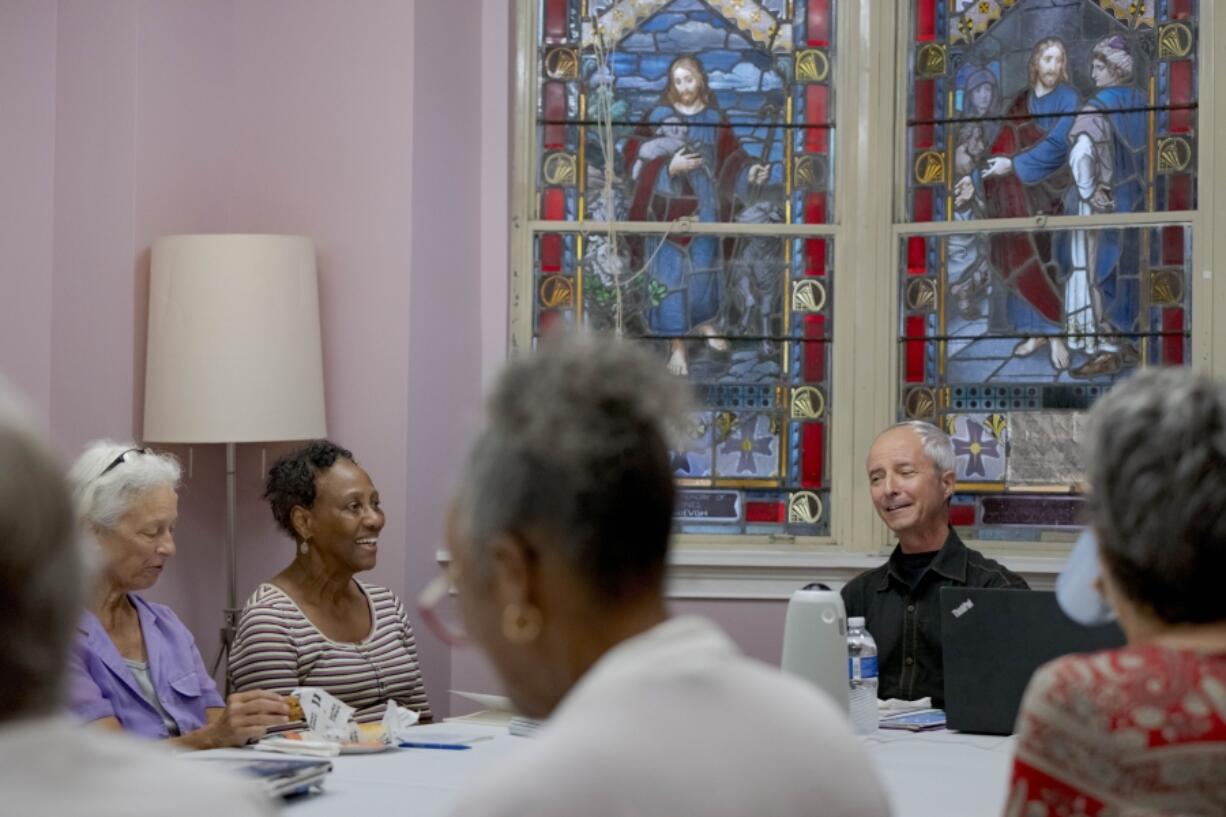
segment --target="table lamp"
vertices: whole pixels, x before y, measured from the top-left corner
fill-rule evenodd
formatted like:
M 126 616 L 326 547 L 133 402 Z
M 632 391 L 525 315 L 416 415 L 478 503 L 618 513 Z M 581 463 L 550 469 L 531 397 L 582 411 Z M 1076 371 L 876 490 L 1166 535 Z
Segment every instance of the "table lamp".
M 143 440 L 150 442 L 193 444 L 218 443 L 226 445 L 226 503 L 225 560 L 227 595 L 220 649 L 213 672 L 231 649 L 238 618 L 236 532 L 236 443 L 315 439 L 326 436 L 317 281 L 313 241 L 301 236 L 235 234 L 231 235 L 175 235 L 159 238 L 152 247 L 148 324 Z

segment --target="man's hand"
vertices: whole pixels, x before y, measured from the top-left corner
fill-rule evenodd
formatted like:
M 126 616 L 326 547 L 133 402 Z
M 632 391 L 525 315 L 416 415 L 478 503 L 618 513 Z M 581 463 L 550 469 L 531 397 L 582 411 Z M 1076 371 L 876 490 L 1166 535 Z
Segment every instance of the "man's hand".
M 688 151 L 683 149 L 674 154 L 669 163 L 668 170 L 670 176 L 674 176 L 692 171 L 701 168 L 704 163 L 704 159 L 701 153 Z
M 982 174 L 986 178 L 996 176 L 1004 176 L 1013 172 L 1013 164 L 1010 157 L 996 156 L 988 159 L 988 169 Z
M 769 179 L 771 167 L 769 164 L 758 164 L 750 167 L 748 174 L 748 180 L 750 184 L 760 185 L 766 183 Z

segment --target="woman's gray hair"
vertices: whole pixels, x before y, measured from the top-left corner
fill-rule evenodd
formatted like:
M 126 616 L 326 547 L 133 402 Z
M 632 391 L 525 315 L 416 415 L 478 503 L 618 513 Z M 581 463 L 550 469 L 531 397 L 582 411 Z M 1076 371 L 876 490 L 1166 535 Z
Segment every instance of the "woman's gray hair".
M 887 430 L 902 428 L 911 429 L 920 439 L 924 453 L 933 463 L 938 475 L 956 470 L 954 449 L 949 435 L 935 425 L 923 421 L 913 420 L 896 423 Z
M 1221 590 L 1222 575 L 1226 575 L 1226 387 L 1207 375 L 1181 368 L 1143 369 L 1099 400 L 1091 411 L 1086 451 L 1092 517 L 1105 561 L 1124 594 L 1169 623 L 1226 621 L 1226 595 Z
M 473 550 L 480 570 L 484 548 L 499 534 L 517 533 L 537 546 L 558 550 L 590 588 L 608 601 L 616 601 L 662 588 L 675 496 L 668 437 L 682 422 L 690 403 L 683 382 L 668 374 L 664 363 L 639 346 L 610 337 L 577 333 L 542 343 L 536 352 L 516 359 L 502 372 L 488 401 L 483 429 L 468 455 L 457 497 L 457 533 Z
M 68 656 L 82 604 L 83 579 L 71 501 L 59 464 L 42 442 L 0 379 L 0 588 L 5 600 L 5 612 L 0 617 L 0 722 L 52 712 L 61 706 Z
M 169 454 L 148 452 L 131 442 L 120 442 L 104 439 L 91 442 L 73 464 L 68 475 L 78 518 L 82 524 L 108 529 L 113 528 L 131 507 L 136 497 L 153 488 L 167 486 L 177 489 L 181 475 L 181 468 L 176 458 Z M 112 464 L 127 451 L 132 451 L 125 460 L 117 465 Z

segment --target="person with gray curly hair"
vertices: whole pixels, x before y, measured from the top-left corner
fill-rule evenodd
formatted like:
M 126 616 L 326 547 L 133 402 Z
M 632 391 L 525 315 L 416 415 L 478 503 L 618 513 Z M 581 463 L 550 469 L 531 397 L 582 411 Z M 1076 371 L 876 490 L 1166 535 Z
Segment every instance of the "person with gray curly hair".
M 84 596 L 84 572 L 70 494 L 57 462 L 34 432 L 0 380 L 0 588 L 7 607 L 0 619 L 0 790 L 3 794 L 2 812 L 32 817 L 149 817 L 171 813 L 193 817 L 218 814 L 239 817 L 273 814 L 272 806 L 256 788 L 204 768 L 193 767 L 122 737 L 81 729 L 62 713 L 70 651 Z
M 456 815 L 697 814 L 718 817 L 758 813 L 809 814 L 817 803 L 828 813 L 862 817 L 889 814 L 886 798 L 863 749 L 852 736 L 844 714 L 816 687 L 741 655 L 728 637 L 709 621 L 693 616 L 669 617 L 664 592 L 675 492 L 669 453 L 669 430 L 683 420 L 688 404 L 682 383 L 641 348 L 610 338 L 579 334 L 558 338 L 508 365 L 489 399 L 483 427 L 469 453 L 446 533 L 451 560 L 447 571 L 422 596 L 423 617 L 436 628 L 440 624 L 431 604 L 455 587 L 465 635 L 482 648 L 521 713 L 550 720 L 544 732 L 463 798 Z M 716 768 L 736 768 L 736 775 L 710 776 Z M 454 641 L 460 633 L 439 633 Z
M 200 749 L 242 745 L 288 720 L 288 706 L 278 695 L 260 689 L 239 693 L 223 700 L 204 665 L 191 633 L 169 607 L 147 601 L 139 593 L 154 586 L 175 550 L 173 534 L 178 512 L 179 463 L 171 456 L 129 443 L 100 440 L 90 443 L 69 471 L 81 531 L 96 543 L 102 563 L 78 628 L 78 639 L 71 666 L 70 708 L 81 721 L 147 738 L 165 738 L 187 748 Z
M 943 652 L 940 627 L 939 598 L 941 587 L 990 587 L 1027 589 L 1025 579 L 966 545 L 949 523 L 948 509 L 955 487 L 955 452 L 949 436 L 935 425 L 920 421 L 899 422 L 879 434 L 871 447 L 866 460 L 871 499 L 879 517 L 899 540 L 887 562 L 850 580 L 841 590 L 848 617 L 863 617 L 879 651 L 879 697 L 912 700 L 929 697 L 936 708 L 944 705 Z
M 1017 745 L 1006 813 L 1181 815 L 1207 817 L 1226 811 L 1226 597 L 1220 586 L 1226 567 L 1226 386 L 1209 376 L 1186 369 L 1145 369 L 1116 387 L 1092 408 L 1086 450 L 1092 524 L 1073 552 L 1056 588 L 1064 611 L 1088 625 L 1116 617 L 1128 641 L 1125 647 L 1093 654 L 1064 656 L 1038 669 L 1026 690 L 1017 723 Z

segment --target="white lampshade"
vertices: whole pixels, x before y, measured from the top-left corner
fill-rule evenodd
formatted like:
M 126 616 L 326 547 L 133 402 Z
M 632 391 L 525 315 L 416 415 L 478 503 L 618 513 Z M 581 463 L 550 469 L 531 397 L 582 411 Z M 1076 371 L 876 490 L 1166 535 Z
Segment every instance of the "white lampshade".
M 306 237 L 273 235 L 178 235 L 159 238 L 152 247 L 143 439 L 156 443 L 233 443 L 320 438 L 326 435 L 317 283 L 313 242 Z

